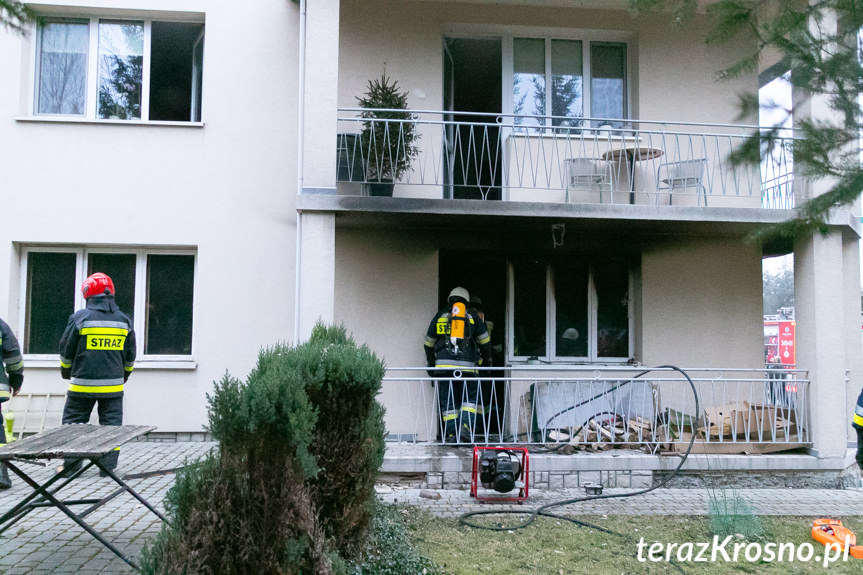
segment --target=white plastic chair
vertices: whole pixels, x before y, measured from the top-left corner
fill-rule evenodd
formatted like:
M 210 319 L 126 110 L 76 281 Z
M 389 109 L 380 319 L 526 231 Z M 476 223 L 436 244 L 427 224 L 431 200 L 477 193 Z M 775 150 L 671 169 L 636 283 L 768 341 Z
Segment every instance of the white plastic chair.
M 673 204 L 674 191 L 694 188 L 698 198 L 698 205 L 701 205 L 702 197 L 706 208 L 707 204 L 707 193 L 703 181 L 707 160 L 703 158 L 663 163 L 659 166 L 657 173 L 657 192 L 668 189 L 670 197 L 669 203 Z
M 603 203 L 603 188 L 607 187 L 610 193 L 612 189 L 612 177 L 610 165 L 606 161 L 595 158 L 580 157 L 582 158 L 569 158 L 564 160 L 566 168 L 566 203 L 571 201 L 570 190 L 599 191 L 599 201 Z

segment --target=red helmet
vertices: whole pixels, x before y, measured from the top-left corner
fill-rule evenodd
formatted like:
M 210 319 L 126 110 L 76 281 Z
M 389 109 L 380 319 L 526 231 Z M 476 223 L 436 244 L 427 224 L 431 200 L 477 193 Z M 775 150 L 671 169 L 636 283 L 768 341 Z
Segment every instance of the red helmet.
M 82 284 L 81 289 L 84 299 L 95 296 L 99 296 L 107 293 L 111 295 L 115 295 L 115 290 L 113 282 L 110 277 L 103 273 L 98 272 L 89 276 Z

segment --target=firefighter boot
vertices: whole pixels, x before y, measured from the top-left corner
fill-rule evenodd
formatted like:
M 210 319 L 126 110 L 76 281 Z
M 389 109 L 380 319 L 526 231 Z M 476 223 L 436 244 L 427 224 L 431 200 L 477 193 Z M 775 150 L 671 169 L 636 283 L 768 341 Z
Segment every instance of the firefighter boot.
M 11 488 L 11 481 L 8 470 L 7 465 L 0 463 L 0 489 L 7 489 Z M 0 445 L 5 445 L 6 442 L 4 440 L 0 440 Z
M 5 464 L 0 463 L 0 489 L 8 489 L 12 486 L 7 467 Z

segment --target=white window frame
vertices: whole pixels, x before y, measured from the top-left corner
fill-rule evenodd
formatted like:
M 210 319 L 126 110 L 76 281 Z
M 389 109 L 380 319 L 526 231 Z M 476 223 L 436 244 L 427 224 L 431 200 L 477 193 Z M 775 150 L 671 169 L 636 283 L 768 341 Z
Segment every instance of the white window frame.
M 524 38 L 541 39 L 545 41 L 545 67 L 546 83 L 550 86 L 551 73 L 551 40 L 576 40 L 582 42 L 584 118 L 591 118 L 591 53 L 590 48 L 593 43 L 620 43 L 626 45 L 625 82 L 625 119 L 632 119 L 633 88 L 635 84 L 633 73 L 633 48 L 632 33 L 627 32 L 579 29 L 566 29 L 523 27 L 508 28 L 501 36 L 503 65 L 502 78 L 502 101 L 504 114 L 514 118 L 513 105 L 512 80 L 514 73 L 514 38 Z M 550 93 L 546 89 L 546 110 L 551 110 Z M 550 127 L 551 121 L 547 118 L 545 125 Z M 542 126 L 525 126 L 529 128 Z
M 629 362 L 634 355 L 634 303 L 633 290 L 635 286 L 634 272 L 631 266 L 628 267 L 627 280 L 628 299 L 627 304 L 629 357 L 598 357 L 597 349 L 598 298 L 594 282 L 595 264 L 589 265 L 588 283 L 588 356 L 580 357 L 570 356 L 560 357 L 556 355 L 556 303 L 554 289 L 554 276 L 556 264 L 552 262 L 545 262 L 546 334 L 546 353 L 536 359 L 546 363 L 563 364 L 621 364 Z M 515 262 L 509 258 L 507 262 L 507 363 L 527 363 L 531 356 L 514 355 L 515 345 Z
M 182 255 L 194 257 L 193 269 L 194 277 L 198 278 L 197 261 L 197 249 L 154 249 L 139 247 L 57 246 L 27 246 L 22 249 L 21 260 L 19 311 L 19 320 L 18 333 L 26 338 L 28 279 L 28 255 L 33 252 L 52 253 L 76 253 L 75 292 L 74 312 L 85 308 L 85 301 L 80 291 L 80 286 L 86 278 L 86 272 L 89 254 L 124 254 L 136 256 L 134 310 L 120 310 L 133 316 L 134 328 L 136 335 L 136 365 L 140 362 L 155 364 L 188 364 L 184 366 L 171 365 L 174 367 L 195 367 L 194 360 L 196 329 L 195 297 L 193 295 L 192 334 L 192 348 L 190 354 L 184 355 L 144 354 L 146 326 L 147 255 Z M 59 358 L 59 353 L 45 354 L 29 354 L 24 354 L 25 362 L 44 360 L 56 363 Z
M 35 38 L 32 65 L 33 74 L 30 83 L 30 117 L 34 119 L 59 119 L 63 120 L 128 124 L 158 124 L 203 126 L 203 121 L 192 121 L 198 105 L 194 97 L 191 102 L 192 114 L 189 121 L 149 121 L 151 52 L 152 42 L 152 22 L 167 23 L 198 23 L 204 27 L 195 43 L 202 42 L 206 31 L 205 21 L 153 17 L 119 16 L 110 15 L 84 16 L 47 14 L 43 16 L 46 23 L 57 22 L 88 22 L 87 78 L 85 92 L 85 114 L 69 114 L 39 113 L 38 108 L 42 39 L 41 26 L 37 25 L 34 29 Z M 144 28 L 141 97 L 141 118 L 129 120 L 98 118 L 98 92 L 99 22 L 113 23 L 124 22 L 143 23 Z M 195 85 L 195 89 L 202 90 L 203 86 Z M 198 83 L 193 79 L 193 85 Z

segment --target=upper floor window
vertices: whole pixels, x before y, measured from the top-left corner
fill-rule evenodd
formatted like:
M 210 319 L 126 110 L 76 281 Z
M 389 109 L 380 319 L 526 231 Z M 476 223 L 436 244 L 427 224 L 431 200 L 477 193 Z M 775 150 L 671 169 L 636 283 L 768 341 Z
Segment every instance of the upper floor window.
M 136 331 L 139 356 L 190 356 L 192 352 L 192 332 L 195 253 L 186 250 L 170 252 L 141 249 L 137 250 L 110 250 L 102 248 L 34 248 L 26 249 L 24 255 L 24 325 L 22 341 L 24 354 L 57 354 L 60 339 L 70 314 L 85 306 L 80 291 L 80 285 L 86 277 L 95 272 L 102 272 L 111 277 L 117 291 L 115 299 L 120 309 L 132 319 Z
M 87 19 L 47 19 L 39 30 L 34 110 L 38 114 L 71 115 L 94 119 L 201 122 L 201 96 L 204 23 L 121 20 L 91 18 Z
M 585 117 L 619 120 L 628 117 L 627 80 L 627 43 L 543 38 L 513 38 L 513 112 L 516 124 L 574 127 L 582 126 Z M 553 119 L 539 118 L 533 116 L 553 116 Z

